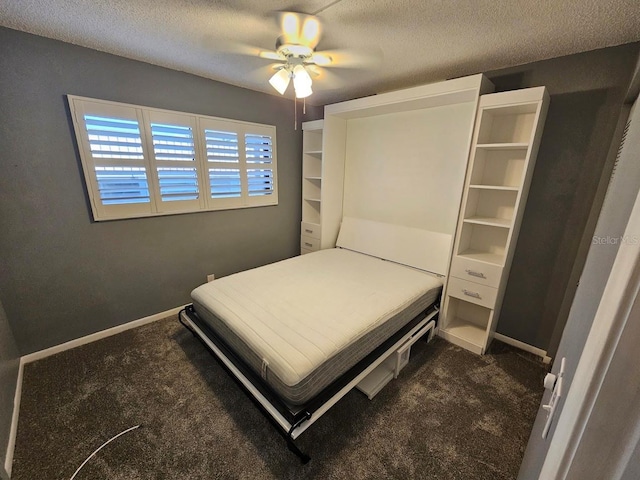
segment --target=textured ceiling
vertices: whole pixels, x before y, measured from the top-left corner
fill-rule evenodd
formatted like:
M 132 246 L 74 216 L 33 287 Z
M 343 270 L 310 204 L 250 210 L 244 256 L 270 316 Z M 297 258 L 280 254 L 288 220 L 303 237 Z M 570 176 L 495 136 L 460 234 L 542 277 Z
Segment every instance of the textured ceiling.
M 235 85 L 276 94 L 267 81 L 272 72 L 269 61 L 254 56 L 261 49 L 273 49 L 278 32 L 274 11 L 285 10 L 319 14 L 324 26 L 324 33 L 317 50 L 340 48 L 375 51 L 382 54 L 380 65 L 367 69 L 333 68 L 314 80 L 314 93 L 309 103 L 324 104 L 366 95 L 530 62 L 640 40 L 640 5 L 637 0 L 333 0 L 292 2 L 268 0 L 0 0 L 0 25 L 195 74 Z

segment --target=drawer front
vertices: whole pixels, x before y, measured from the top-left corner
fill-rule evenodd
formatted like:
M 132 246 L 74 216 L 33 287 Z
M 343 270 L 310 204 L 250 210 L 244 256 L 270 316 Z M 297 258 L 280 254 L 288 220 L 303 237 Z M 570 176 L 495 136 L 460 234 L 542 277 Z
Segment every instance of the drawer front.
M 300 247 L 301 245 L 301 250 L 306 250 L 315 251 L 319 250 L 320 242 L 318 239 L 303 235 L 301 235 L 301 240 Z
M 301 235 L 311 237 L 316 239 L 320 239 L 320 225 L 306 222 L 301 222 Z
M 308 249 L 302 248 L 301 249 L 300 255 L 309 254 L 307 253 L 312 253 L 313 251 Z
M 450 277 L 446 292 L 448 296 L 452 296 L 478 305 L 492 309 L 494 308 L 497 294 L 497 289 L 454 277 Z
M 497 265 L 493 265 L 469 259 L 462 256 L 454 256 L 451 267 L 450 276 L 468 280 L 472 282 L 496 288 L 498 289 L 502 273 L 503 267 Z

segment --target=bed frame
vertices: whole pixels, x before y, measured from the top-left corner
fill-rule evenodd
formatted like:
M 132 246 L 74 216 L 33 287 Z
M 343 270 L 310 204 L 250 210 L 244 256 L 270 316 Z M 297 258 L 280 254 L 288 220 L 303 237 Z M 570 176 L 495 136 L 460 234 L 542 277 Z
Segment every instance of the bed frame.
M 311 459 L 296 446 L 295 440 L 300 435 L 385 360 L 402 348 L 413 343 L 426 334 L 429 342 L 434 337 L 439 309 L 437 301 L 413 319 L 353 367 L 304 405 L 293 406 L 284 402 L 274 390 L 240 358 L 234 352 L 208 325 L 199 318 L 192 305 L 181 311 L 179 317 L 181 323 L 203 342 L 219 362 L 238 383 L 264 414 L 284 437 L 290 450 L 305 463 Z M 357 218 L 343 217 L 336 246 L 379 258 L 434 274 L 441 277 L 446 274 L 451 251 L 452 235 Z
M 302 463 L 307 463 L 311 458 L 299 449 L 295 442 L 297 438 L 362 380 L 385 360 L 405 345 L 413 343 L 426 334 L 429 342 L 433 337 L 439 308 L 436 302 L 411 321 L 390 338 L 306 404 L 298 406 L 293 406 L 286 403 L 241 359 L 233 351 L 220 337 L 199 318 L 192 305 L 188 306 L 179 313 L 179 320 L 188 329 L 206 346 L 218 361 L 276 428 L 279 433 L 285 438 L 288 448 L 299 457 Z

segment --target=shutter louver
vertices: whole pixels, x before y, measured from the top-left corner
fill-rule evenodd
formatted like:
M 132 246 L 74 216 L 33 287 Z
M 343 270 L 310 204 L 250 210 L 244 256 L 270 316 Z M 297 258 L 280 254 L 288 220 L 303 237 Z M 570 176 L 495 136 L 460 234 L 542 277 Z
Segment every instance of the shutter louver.
M 195 146 L 191 127 L 156 123 L 150 123 L 159 184 L 160 196 L 163 202 L 170 201 L 195 200 L 199 198 L 198 178 L 195 162 Z M 189 162 L 193 166 L 188 166 Z
M 150 199 L 148 183 L 142 147 L 142 141 L 138 122 L 133 120 L 92 115 L 84 115 L 85 126 L 99 192 L 100 201 L 104 205 L 113 205 L 135 203 L 149 203 Z
M 240 198 L 242 194 L 241 179 L 239 165 L 238 135 L 234 132 L 228 132 L 215 130 L 205 129 L 205 134 L 206 152 L 210 185 L 210 195 L 212 199 L 221 198 Z
M 245 145 L 247 168 L 248 195 L 251 197 L 270 195 L 273 193 L 274 184 L 273 177 L 273 159 L 272 140 L 271 136 L 254 134 L 245 134 Z

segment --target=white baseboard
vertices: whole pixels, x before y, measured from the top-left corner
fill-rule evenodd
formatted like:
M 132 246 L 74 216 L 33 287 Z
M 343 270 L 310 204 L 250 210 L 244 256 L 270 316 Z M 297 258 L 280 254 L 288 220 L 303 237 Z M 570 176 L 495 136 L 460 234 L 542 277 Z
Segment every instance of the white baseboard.
M 70 349 L 96 341 L 122 332 L 128 330 L 142 326 L 167 317 L 176 314 L 187 305 L 183 305 L 175 308 L 136 320 L 89 335 L 52 347 L 26 355 L 21 357 L 14 401 L 14 406 L 10 433 L 5 462 L 5 468 L 10 478 L 11 474 L 16 439 L 22 390 L 22 385 L 24 365 Z
M 12 467 L 17 431 L 19 413 L 21 400 L 23 372 L 23 368 L 24 364 L 21 357 L 20 361 L 14 398 L 12 418 L 6 454 L 4 468 L 10 479 L 12 471 Z
M 504 343 L 533 354 L 542 358 L 543 363 L 547 364 L 551 362 L 551 358 L 547 356 L 547 352 L 541 349 L 525 343 L 520 341 L 495 332 L 493 335 L 495 339 Z
M 22 361 L 26 364 L 80 346 L 120 333 L 124 331 L 142 326 L 178 313 L 182 309 L 187 305 L 183 305 L 172 309 L 136 320 L 101 331 L 76 339 L 67 342 L 56 346 L 28 354 L 22 357 Z

